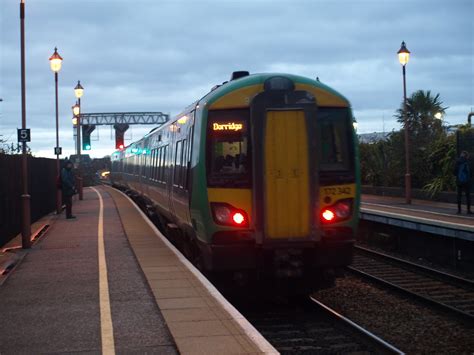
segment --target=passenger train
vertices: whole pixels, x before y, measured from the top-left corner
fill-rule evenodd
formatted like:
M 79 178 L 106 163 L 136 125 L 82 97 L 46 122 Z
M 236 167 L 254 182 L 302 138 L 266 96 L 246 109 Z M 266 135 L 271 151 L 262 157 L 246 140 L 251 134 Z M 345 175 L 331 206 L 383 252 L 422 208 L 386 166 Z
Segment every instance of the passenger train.
M 318 287 L 322 280 L 333 279 L 334 271 L 351 263 L 358 219 L 360 198 L 358 155 L 350 103 L 345 97 L 317 80 L 286 74 L 252 74 L 235 71 L 229 81 L 217 86 L 174 118 L 124 149 L 112 154 L 111 184 L 137 197 L 150 214 L 154 214 L 170 239 L 204 272 L 231 275 L 237 280 L 301 280 L 303 284 Z

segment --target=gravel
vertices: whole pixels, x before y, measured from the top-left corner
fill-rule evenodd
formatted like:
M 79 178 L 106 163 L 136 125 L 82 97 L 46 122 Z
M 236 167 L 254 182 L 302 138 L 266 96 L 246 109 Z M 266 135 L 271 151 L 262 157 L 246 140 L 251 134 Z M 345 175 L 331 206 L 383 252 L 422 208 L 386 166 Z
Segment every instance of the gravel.
M 474 350 L 474 329 L 450 317 L 449 315 L 432 310 L 425 305 L 409 299 L 391 291 L 387 291 L 353 276 L 348 276 L 338 279 L 334 288 L 319 291 L 314 294 L 315 298 L 319 300 L 406 353 L 413 354 L 472 354 Z
M 417 258 L 393 251 L 389 251 L 385 249 L 371 244 L 366 244 L 358 240 L 357 245 L 366 248 L 392 256 L 424 266 L 431 268 L 450 274 L 463 278 L 474 281 L 474 270 L 471 271 L 467 270 L 459 270 L 449 266 L 437 264 L 425 259 L 421 258 Z

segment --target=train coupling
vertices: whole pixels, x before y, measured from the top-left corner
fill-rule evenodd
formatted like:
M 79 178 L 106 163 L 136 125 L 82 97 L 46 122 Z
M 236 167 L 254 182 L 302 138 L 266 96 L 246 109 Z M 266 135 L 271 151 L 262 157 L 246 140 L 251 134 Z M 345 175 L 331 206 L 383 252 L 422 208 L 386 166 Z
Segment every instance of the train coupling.
M 293 278 L 302 277 L 304 272 L 303 251 L 300 249 L 282 249 L 278 250 L 275 250 L 273 261 L 273 265 L 275 272 L 275 276 L 278 278 Z

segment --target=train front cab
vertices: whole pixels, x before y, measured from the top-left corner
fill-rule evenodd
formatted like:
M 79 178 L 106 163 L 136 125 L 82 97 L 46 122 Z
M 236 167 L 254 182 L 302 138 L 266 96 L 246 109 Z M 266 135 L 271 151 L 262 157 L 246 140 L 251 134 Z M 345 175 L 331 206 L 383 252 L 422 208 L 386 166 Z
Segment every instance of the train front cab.
M 288 277 L 320 274 L 322 270 L 340 267 L 351 263 L 355 228 L 357 224 L 358 200 L 356 185 L 356 170 L 354 141 L 350 108 L 346 100 L 306 84 L 296 84 L 285 76 L 275 76 L 267 79 L 264 84 L 254 85 L 254 95 L 247 108 L 230 108 L 225 106 L 232 102 L 232 94 L 237 102 L 244 96 L 236 92 L 228 94 L 210 106 L 207 125 L 207 180 L 209 205 L 213 221 L 216 226 L 211 243 L 205 252 L 205 262 L 210 270 L 255 270 L 283 278 Z M 251 90 L 247 87 L 243 89 L 248 94 Z M 323 98 L 318 104 L 318 93 Z

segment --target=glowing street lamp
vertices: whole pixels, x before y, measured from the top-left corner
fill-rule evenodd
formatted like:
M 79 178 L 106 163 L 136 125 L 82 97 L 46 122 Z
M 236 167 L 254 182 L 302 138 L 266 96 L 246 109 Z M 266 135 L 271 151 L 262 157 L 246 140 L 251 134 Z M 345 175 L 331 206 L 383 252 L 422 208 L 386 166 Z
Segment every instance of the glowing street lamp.
M 75 94 L 76 98 L 80 99 L 83 95 L 84 91 L 84 89 L 81 85 L 79 80 L 78 83 L 74 89 Z
M 72 107 L 73 115 L 75 116 L 79 116 L 80 112 L 80 107 L 78 103 L 77 103 L 73 106 Z
M 409 134 L 408 129 L 409 129 L 407 113 L 406 83 L 406 64 L 408 63 L 410 55 L 410 51 L 406 47 L 405 43 L 403 40 L 401 47 L 397 53 L 399 61 L 402 66 L 403 80 L 404 106 L 403 113 L 404 117 L 405 139 L 405 157 L 406 163 L 405 186 L 405 196 L 407 204 L 411 204 L 411 177 L 410 170 L 409 147 Z
M 404 66 L 408 63 L 410 54 L 411 53 L 406 47 L 406 45 L 404 41 L 403 41 L 401 45 L 401 47 L 399 51 L 397 52 L 400 64 L 403 66 Z
M 50 67 L 51 69 L 54 73 L 58 73 L 61 69 L 62 65 L 62 61 L 63 59 L 59 54 L 57 51 L 57 48 L 55 48 L 55 50 L 53 54 L 49 59 L 50 63 Z
M 61 69 L 62 63 L 63 58 L 59 54 L 55 47 L 53 55 L 49 58 L 51 70 L 54 72 L 55 80 L 55 91 L 56 113 L 56 145 L 55 149 L 56 159 L 56 168 L 57 176 L 60 176 L 60 169 L 59 156 L 60 152 L 59 143 L 59 125 L 58 102 L 58 73 Z M 56 209 L 56 213 L 59 215 L 61 213 L 62 207 L 61 197 L 61 193 L 59 189 L 57 189 Z

